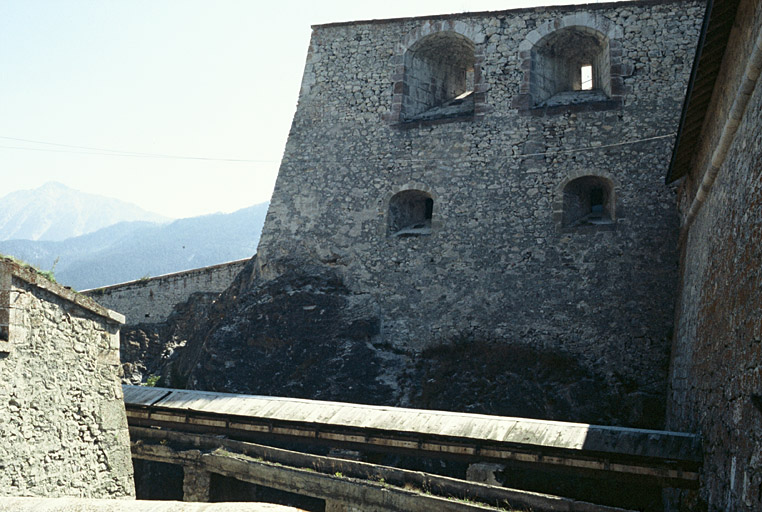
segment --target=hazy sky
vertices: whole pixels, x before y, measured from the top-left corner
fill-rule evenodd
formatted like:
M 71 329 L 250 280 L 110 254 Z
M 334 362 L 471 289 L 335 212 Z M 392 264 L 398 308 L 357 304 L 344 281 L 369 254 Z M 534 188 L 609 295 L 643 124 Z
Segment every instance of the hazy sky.
M 502 0 L 386 0 L 377 2 L 335 0 L 260 2 L 253 0 L 0 0 L 0 198 L 13 190 L 35 188 L 52 179 L 86 192 L 117 197 L 163 215 L 176 218 L 237 209 L 269 200 L 297 100 L 312 24 L 342 21 L 517 8 L 544 3 L 567 4 L 574 1 Z

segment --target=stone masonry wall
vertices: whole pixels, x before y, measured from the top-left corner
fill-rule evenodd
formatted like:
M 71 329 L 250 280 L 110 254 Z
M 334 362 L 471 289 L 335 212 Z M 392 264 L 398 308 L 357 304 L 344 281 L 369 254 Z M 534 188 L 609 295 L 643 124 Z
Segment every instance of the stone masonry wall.
M 322 263 L 338 271 L 350 290 L 372 294 L 380 309 L 382 344 L 416 351 L 454 342 L 493 341 L 549 353 L 567 354 L 627 393 L 636 419 L 620 418 L 619 422 L 658 426 L 663 415 L 677 270 L 677 218 L 674 212 L 674 192 L 663 183 L 704 8 L 701 1 L 640 2 L 540 8 L 488 13 L 314 26 L 298 105 L 258 251 L 261 276 L 276 278 L 279 260 L 287 257 Z M 595 31 L 608 39 L 604 47 L 610 52 L 612 96 L 609 100 L 530 109 L 531 101 L 517 101 L 525 92 L 527 61 L 539 35 L 561 25 Z M 438 122 L 400 123 L 399 110 L 405 91 L 403 64 L 406 50 L 426 35 L 450 30 L 474 42 L 474 116 Z M 595 175 L 613 184 L 613 224 L 561 228 L 563 187 L 575 177 Z M 388 236 L 388 204 L 394 194 L 410 189 L 423 191 L 434 200 L 430 236 Z
M 197 292 L 220 293 L 229 286 L 248 260 L 239 260 L 232 262 L 149 278 L 86 291 L 82 292 L 104 306 L 124 314 L 129 324 L 148 323 L 158 323 L 164 321 L 176 305 L 187 300 L 190 295 Z
M 757 83 L 726 159 L 706 200 L 687 234 L 681 264 L 682 284 L 677 316 L 672 368 L 669 419 L 669 428 L 702 433 L 705 453 L 701 495 L 710 510 L 752 511 L 762 509 L 762 168 L 762 115 L 762 86 Z M 707 117 L 711 122 L 705 125 L 701 146 L 697 149 L 698 163 L 706 163 L 718 139 L 719 128 L 723 125 L 757 37 L 762 31 L 762 8 L 756 1 L 742 1 L 736 19 Z M 697 165 L 681 188 L 681 202 L 684 214 L 693 198 L 702 167 Z
M 89 299 L 48 281 L 34 272 L 8 260 L 0 260 L 0 307 L 9 321 L 8 340 L 0 355 L 0 496 L 68 496 L 109 498 L 134 496 L 128 429 L 119 376 L 119 327 L 124 318 L 99 306 Z

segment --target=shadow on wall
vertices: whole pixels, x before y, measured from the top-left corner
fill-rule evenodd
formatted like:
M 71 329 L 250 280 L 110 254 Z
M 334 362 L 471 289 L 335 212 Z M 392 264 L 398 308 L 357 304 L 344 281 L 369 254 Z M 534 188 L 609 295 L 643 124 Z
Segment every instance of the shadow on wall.
M 416 370 L 419 381 L 412 406 L 429 409 L 455 410 L 475 413 L 600 424 L 622 425 L 639 428 L 663 428 L 665 395 L 648 395 L 638 391 L 630 392 L 626 381 L 611 386 L 603 375 L 597 375 L 580 365 L 578 359 L 568 354 L 538 350 L 532 347 L 498 341 L 464 341 L 427 350 L 417 360 Z

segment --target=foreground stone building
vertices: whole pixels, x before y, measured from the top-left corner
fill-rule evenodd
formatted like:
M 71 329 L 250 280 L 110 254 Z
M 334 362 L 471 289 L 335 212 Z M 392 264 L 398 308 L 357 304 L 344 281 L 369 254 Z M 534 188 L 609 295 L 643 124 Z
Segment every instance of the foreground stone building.
M 762 4 L 754 0 L 710 3 L 702 33 L 701 44 L 687 97 L 679 141 L 675 149 L 668 181 L 681 179 L 679 202 L 682 224 L 680 236 L 681 268 L 672 359 L 668 428 L 702 433 L 705 447 L 704 470 L 701 496 L 711 510 L 745 511 L 762 510 L 762 137 L 762 88 L 759 83 L 762 66 Z
M 100 306 L 91 300 L 52 282 L 31 269 L 5 258 L 0 258 L 0 441 L 0 496 L 18 496 L 111 498 L 134 496 L 128 431 L 119 376 L 119 329 L 124 320 L 123 316 Z
M 703 1 L 645 1 L 331 24 L 314 27 L 298 105 L 258 251 L 259 276 L 272 280 L 308 263 L 331 268 L 354 296 L 370 296 L 380 322 L 373 343 L 416 353 L 439 346 L 472 344 L 495 353 L 490 357 L 511 368 L 511 352 L 529 351 L 533 358 L 565 356 L 579 363 L 581 372 L 623 396 L 624 410 L 614 421 L 641 426 L 662 425 L 677 276 L 677 222 L 673 191 L 663 184 L 700 27 Z M 554 395 L 536 399 L 577 404 L 586 400 L 557 389 Z

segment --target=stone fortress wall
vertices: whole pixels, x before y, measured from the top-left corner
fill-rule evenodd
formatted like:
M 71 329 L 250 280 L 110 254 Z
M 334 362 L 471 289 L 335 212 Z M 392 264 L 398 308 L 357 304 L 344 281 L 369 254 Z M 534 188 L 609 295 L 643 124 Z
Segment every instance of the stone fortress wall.
M 706 48 L 707 59 L 722 59 L 701 134 L 686 147 L 692 149 L 690 171 L 681 184 L 679 199 L 681 215 L 685 221 L 693 205 L 695 217 L 684 223 L 681 269 L 681 293 L 678 301 L 671 373 L 669 428 L 702 433 L 705 451 L 701 493 L 710 510 L 754 511 L 762 509 L 762 165 L 762 90 L 760 72 L 762 61 L 762 5 L 756 0 L 742 0 L 736 13 L 715 2 L 716 19 L 736 15 L 726 46 L 716 56 Z M 713 185 L 707 186 L 707 174 L 717 173 Z M 707 96 L 707 91 L 695 91 L 693 95 Z M 728 144 L 726 156 L 721 156 L 724 144 Z M 701 184 L 705 201 L 697 194 Z
M 190 295 L 197 292 L 210 293 L 222 293 L 231 283 L 249 259 L 244 259 L 211 266 L 128 282 L 81 292 L 104 306 L 124 314 L 128 324 L 153 323 L 163 322 L 173 310 L 174 306 L 187 300 Z
M 0 496 L 68 496 L 109 498 L 135 496 L 128 430 L 119 373 L 119 332 L 123 317 L 96 304 L 92 300 L 47 280 L 33 271 L 7 259 L 0 259 L 0 410 Z
M 674 211 L 674 192 L 663 183 L 699 32 L 704 2 L 675 0 L 616 3 L 322 25 L 314 27 L 297 109 L 258 250 L 259 275 L 272 279 L 300 261 L 318 261 L 337 270 L 351 291 L 372 294 L 381 313 L 381 343 L 419 351 L 438 345 L 474 341 L 488 341 L 574 356 L 586 368 L 629 392 L 635 417 L 655 419 L 663 415 L 677 273 L 677 217 Z M 582 65 L 592 66 L 593 90 L 579 90 Z

